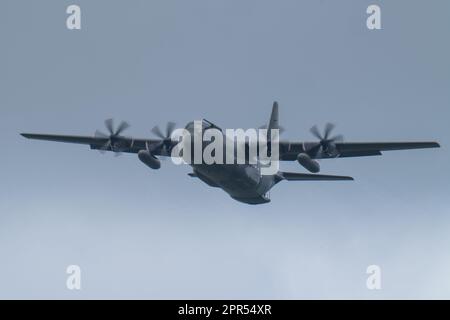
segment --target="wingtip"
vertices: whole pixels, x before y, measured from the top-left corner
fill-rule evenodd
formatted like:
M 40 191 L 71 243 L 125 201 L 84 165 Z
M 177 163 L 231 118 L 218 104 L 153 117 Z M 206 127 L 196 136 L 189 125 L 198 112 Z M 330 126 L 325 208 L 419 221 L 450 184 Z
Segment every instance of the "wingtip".
M 424 148 L 439 148 L 441 147 L 440 143 L 439 143 L 436 141 L 429 141 L 424 143 Z

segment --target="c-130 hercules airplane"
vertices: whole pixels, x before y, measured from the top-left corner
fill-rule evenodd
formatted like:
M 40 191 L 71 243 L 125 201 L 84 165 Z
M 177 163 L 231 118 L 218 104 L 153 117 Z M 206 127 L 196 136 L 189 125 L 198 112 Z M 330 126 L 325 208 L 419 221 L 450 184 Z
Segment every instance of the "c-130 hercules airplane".
M 312 142 L 278 141 L 279 161 L 296 161 L 311 173 L 298 173 L 278 171 L 274 174 L 266 175 L 261 174 L 261 166 L 252 164 L 248 161 L 242 164 L 222 164 L 190 163 L 193 169 L 189 176 L 200 179 L 211 187 L 221 188 L 237 201 L 249 204 L 261 204 L 271 202 L 268 194 L 269 190 L 281 181 L 319 181 L 354 180 L 348 176 L 325 175 L 317 174 L 320 170 L 318 159 L 371 156 L 382 155 L 381 151 L 401 150 L 440 147 L 437 142 L 343 142 L 342 135 L 330 136 L 335 125 L 327 123 L 322 135 L 315 125 L 309 130 L 319 141 Z M 96 131 L 95 136 L 79 136 L 21 133 L 25 138 L 70 143 L 85 144 L 101 152 L 110 151 L 120 154 L 121 152 L 138 154 L 138 158 L 149 167 L 153 169 L 159 169 L 161 165 L 159 157 L 170 157 L 172 149 L 177 145 L 179 141 L 173 141 L 171 136 L 176 124 L 168 122 L 165 134 L 156 126 L 151 131 L 159 138 L 155 139 L 137 139 L 123 136 L 122 132 L 130 126 L 123 120 L 116 129 L 111 118 L 105 122 L 109 135 Z M 267 128 L 269 132 L 273 129 L 280 130 L 278 112 L 278 103 L 274 102 L 270 119 Z M 203 131 L 213 128 L 225 132 L 208 120 L 202 119 L 201 126 Z M 189 122 L 184 129 L 193 134 L 194 128 L 194 122 Z

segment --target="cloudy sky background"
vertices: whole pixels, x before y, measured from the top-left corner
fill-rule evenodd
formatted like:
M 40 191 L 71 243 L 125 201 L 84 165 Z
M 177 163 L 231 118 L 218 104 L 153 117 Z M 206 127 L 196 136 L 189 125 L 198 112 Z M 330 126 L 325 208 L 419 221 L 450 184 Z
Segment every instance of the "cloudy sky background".
M 74 1 L 42 1 L 2 0 L 0 15 L 0 91 L 0 123 L 2 152 L 0 171 L 0 298 L 287 298 L 450 298 L 450 175 L 448 169 L 450 154 L 450 61 L 450 1 L 341 1 L 255 0 L 75 1 L 82 8 L 82 31 L 67 31 L 65 9 Z M 323 173 L 353 175 L 355 182 L 281 182 L 271 193 L 272 203 L 253 207 L 233 201 L 226 193 L 187 176 L 191 168 L 166 162 L 160 171 L 151 171 L 133 155 L 103 155 L 84 146 L 24 140 L 18 133 L 27 132 L 92 135 L 109 116 L 133 124 L 127 134 L 147 138 L 153 125 L 175 120 L 181 127 L 190 120 L 206 118 L 226 128 L 256 127 L 267 122 L 273 100 L 279 100 L 281 124 L 287 129 L 283 139 L 310 140 L 309 127 L 332 121 L 348 141 L 438 140 L 442 149 L 386 152 L 383 157 L 322 160 Z M 366 27 L 366 7 L 373 3 L 381 5 L 383 30 L 369 31 Z M 366 288 L 366 267 L 374 263 L 382 267 L 382 290 L 372 292 Z M 77 263 L 82 269 L 82 291 L 71 291 L 66 288 L 66 266 Z M 304 171 L 297 163 L 282 163 L 282 170 Z

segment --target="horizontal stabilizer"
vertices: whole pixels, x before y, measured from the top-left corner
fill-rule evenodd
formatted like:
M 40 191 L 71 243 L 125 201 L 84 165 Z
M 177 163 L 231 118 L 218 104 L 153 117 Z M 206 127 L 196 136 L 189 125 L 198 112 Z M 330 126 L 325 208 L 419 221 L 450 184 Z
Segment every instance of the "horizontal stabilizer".
M 354 180 L 351 176 L 347 176 L 327 175 L 317 174 L 297 173 L 289 172 L 280 172 L 280 174 L 284 180 L 293 181 L 325 181 L 346 180 Z

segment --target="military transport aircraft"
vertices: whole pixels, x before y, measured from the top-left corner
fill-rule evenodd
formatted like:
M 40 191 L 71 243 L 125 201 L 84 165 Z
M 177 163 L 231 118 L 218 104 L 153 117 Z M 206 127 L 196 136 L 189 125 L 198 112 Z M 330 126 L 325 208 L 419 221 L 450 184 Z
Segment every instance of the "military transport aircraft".
M 317 159 L 372 156 L 381 155 L 383 151 L 441 147 L 436 142 L 343 142 L 342 135 L 330 136 L 335 125 L 328 123 L 325 127 L 323 135 L 315 125 L 309 130 L 319 141 L 311 142 L 279 141 L 279 161 L 296 161 L 311 173 L 298 173 L 278 171 L 276 174 L 268 175 L 261 174 L 261 167 L 250 163 L 238 164 L 196 164 L 192 163 L 193 172 L 188 175 L 199 179 L 212 187 L 221 188 L 237 201 L 249 204 L 260 204 L 270 202 L 269 190 L 280 181 L 314 181 L 353 180 L 353 177 L 315 174 L 321 170 Z M 136 139 L 121 135 L 130 126 L 123 120 L 115 129 L 113 119 L 104 121 L 110 135 L 97 131 L 94 136 L 80 136 L 21 133 L 25 138 L 60 142 L 84 144 L 102 152 L 111 151 L 117 154 L 124 152 L 137 154 L 139 159 L 150 168 L 159 169 L 161 165 L 159 157 L 170 157 L 172 149 L 179 141 L 173 141 L 171 136 L 176 124 L 168 122 L 165 134 L 156 126 L 151 131 L 158 137 L 151 139 Z M 271 115 L 267 129 L 280 129 L 278 115 L 278 104 L 274 102 Z M 223 130 L 204 118 L 201 123 L 203 130 L 213 128 Z M 194 132 L 194 122 L 190 122 L 185 127 L 187 131 Z

